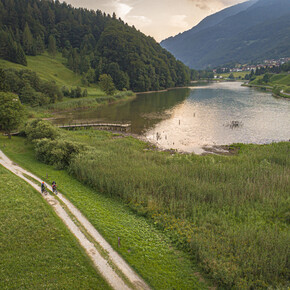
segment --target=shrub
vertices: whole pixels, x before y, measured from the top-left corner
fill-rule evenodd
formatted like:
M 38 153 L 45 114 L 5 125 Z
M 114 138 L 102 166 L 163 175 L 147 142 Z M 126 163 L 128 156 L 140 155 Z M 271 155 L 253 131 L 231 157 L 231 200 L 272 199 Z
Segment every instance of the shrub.
M 38 119 L 26 124 L 24 131 L 28 139 L 28 140 L 33 141 L 33 140 L 45 138 L 53 140 L 57 138 L 59 135 L 58 129 L 52 125 L 52 124 L 47 121 L 43 121 L 43 120 Z
M 76 142 L 71 141 L 59 140 L 54 140 L 43 138 L 35 141 L 35 150 L 37 159 L 42 162 L 48 164 L 53 165 L 60 169 L 66 168 L 69 164 L 74 155 L 80 152 L 84 147 L 83 145 Z

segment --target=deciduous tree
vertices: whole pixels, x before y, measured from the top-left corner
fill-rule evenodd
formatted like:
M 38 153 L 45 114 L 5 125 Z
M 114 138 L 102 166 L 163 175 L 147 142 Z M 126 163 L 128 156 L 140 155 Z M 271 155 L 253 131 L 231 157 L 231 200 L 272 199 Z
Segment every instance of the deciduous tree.
M 110 75 L 104 74 L 102 74 L 99 79 L 99 84 L 102 90 L 108 95 L 112 95 L 115 91 L 115 86 L 112 79 Z
M 25 115 L 24 108 L 19 99 L 18 96 L 12 93 L 2 92 L 0 92 L 0 126 L 1 130 L 2 130 L 8 134 L 9 140 L 11 137 L 11 133 L 12 131 L 17 129 L 22 122 L 24 118 Z

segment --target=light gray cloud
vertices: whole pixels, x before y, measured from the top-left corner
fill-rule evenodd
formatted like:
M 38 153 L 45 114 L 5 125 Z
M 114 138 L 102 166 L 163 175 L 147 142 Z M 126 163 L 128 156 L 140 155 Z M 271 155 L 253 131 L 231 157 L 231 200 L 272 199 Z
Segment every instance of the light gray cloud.
M 123 19 L 128 15 L 133 8 L 133 7 L 125 3 L 120 0 L 116 0 L 113 3 L 114 8 L 115 6 L 115 13 L 119 16 L 117 17 L 121 17 Z
M 65 1 L 75 7 L 83 7 L 95 10 L 99 9 L 106 13 L 112 14 L 114 12 L 126 22 L 130 25 L 133 25 L 144 33 L 153 36 L 158 42 L 165 38 L 179 33 L 189 29 L 197 24 L 205 17 L 222 9 L 235 4 L 246 1 L 247 0 L 161 0 L 79 0 L 67 0 Z
M 208 2 L 201 0 L 196 0 L 196 7 L 200 8 L 202 10 L 210 10 L 209 5 L 208 7 Z

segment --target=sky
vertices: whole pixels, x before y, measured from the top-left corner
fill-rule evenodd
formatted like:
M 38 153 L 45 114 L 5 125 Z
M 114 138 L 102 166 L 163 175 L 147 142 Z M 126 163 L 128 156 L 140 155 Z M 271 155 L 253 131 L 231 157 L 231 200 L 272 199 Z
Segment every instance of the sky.
M 66 0 L 65 2 L 72 5 L 74 7 L 81 7 L 96 10 L 98 9 L 106 13 L 112 14 L 114 11 L 119 19 L 120 16 L 123 21 L 128 23 L 129 25 L 133 25 L 142 32 L 155 38 L 159 42 L 167 37 L 172 36 L 190 29 L 197 24 L 204 18 L 209 15 L 217 12 L 227 7 L 246 1 L 247 0 Z

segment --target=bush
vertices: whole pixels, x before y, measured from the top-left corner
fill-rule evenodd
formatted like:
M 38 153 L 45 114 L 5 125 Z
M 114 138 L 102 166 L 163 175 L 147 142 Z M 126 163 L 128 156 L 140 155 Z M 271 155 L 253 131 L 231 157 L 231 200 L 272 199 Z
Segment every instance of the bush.
M 61 140 L 53 140 L 44 138 L 39 140 L 35 140 L 35 146 L 36 158 L 40 161 L 47 164 L 55 166 L 60 169 L 66 168 L 69 164 L 74 155 L 78 153 L 86 147 L 76 142 Z
M 118 99 L 118 98 L 122 98 L 129 97 L 134 95 L 135 94 L 131 91 L 123 90 L 125 91 L 119 92 L 113 96 Z
M 38 119 L 28 123 L 27 123 L 24 130 L 27 137 L 29 141 L 45 138 L 53 140 L 57 138 L 59 135 L 59 131 L 57 128 L 47 121 L 43 121 L 43 120 Z

